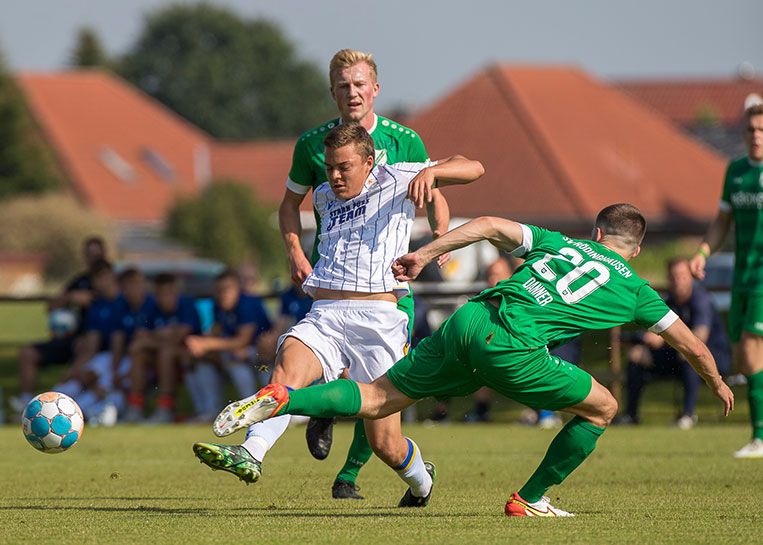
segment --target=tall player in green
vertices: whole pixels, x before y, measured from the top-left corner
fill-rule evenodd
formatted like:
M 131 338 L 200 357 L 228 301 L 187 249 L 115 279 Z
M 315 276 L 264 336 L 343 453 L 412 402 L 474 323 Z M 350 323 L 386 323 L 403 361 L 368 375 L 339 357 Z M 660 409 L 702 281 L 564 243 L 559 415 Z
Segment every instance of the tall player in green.
M 719 375 L 712 354 L 650 286 L 636 274 L 627 262 L 638 254 L 647 223 L 637 208 L 625 203 L 605 207 L 597 217 L 592 240 L 577 240 L 559 233 L 498 218 L 477 218 L 396 261 L 393 270 L 400 281 L 413 280 L 428 262 L 440 255 L 483 239 L 526 260 L 513 276 L 471 299 L 384 375 L 369 385 L 342 380 L 289 392 L 283 385 L 268 385 L 259 392 L 248 422 L 288 413 L 314 416 L 357 415 L 363 418 L 382 418 L 428 396 L 442 397 L 465 396 L 485 385 L 532 408 L 562 410 L 575 416 L 556 436 L 537 470 L 504 507 L 508 516 L 571 516 L 566 512 L 552 506 L 544 495 L 551 486 L 560 483 L 592 453 L 598 439 L 618 410 L 612 394 L 583 370 L 549 354 L 548 349 L 587 330 L 608 328 L 632 321 L 659 334 L 684 355 L 724 405 L 726 415 L 733 407 L 733 395 Z
M 752 427 L 752 440 L 733 455 L 738 458 L 763 458 L 763 105 L 757 104 L 746 110 L 746 123 L 744 137 L 748 155 L 730 162 L 726 172 L 718 214 L 710 226 L 694 257 L 689 262 L 695 277 L 704 278 L 705 261 L 709 255 L 721 248 L 732 224 L 735 224 L 735 263 L 731 305 L 728 319 L 729 335 L 734 347 L 734 354 L 737 367 L 747 377 L 750 412 Z
M 424 162 L 428 160 L 428 154 L 422 141 L 416 132 L 394 121 L 374 114 L 374 100 L 380 88 L 377 78 L 377 66 L 371 54 L 345 49 L 334 54 L 329 66 L 331 92 L 341 116 L 303 133 L 296 143 L 284 197 L 279 209 L 279 221 L 289 260 L 292 280 L 300 287 L 317 259 L 317 241 L 313 246 L 312 258 L 308 260 L 300 244 L 301 225 L 300 218 L 300 205 L 309 191 L 327 180 L 324 159 L 324 138 L 330 129 L 342 122 L 357 122 L 367 130 L 374 140 L 377 164 L 405 162 Z M 354 436 L 345 464 L 338 474 L 332 487 L 332 497 L 362 499 L 355 484 L 360 469 L 372 456 L 373 452 L 367 441 L 362 420 L 357 420 Z M 312 419 L 308 425 L 307 433 L 308 447 L 315 458 L 322 459 L 327 457 L 331 446 L 333 419 Z M 437 237 L 448 230 L 449 214 L 447 203 L 439 191 L 434 191 L 427 212 L 433 236 Z M 410 331 L 413 324 L 413 297 L 409 295 L 399 301 L 398 308 L 408 314 Z M 438 263 L 441 267 L 447 259 L 445 255 Z

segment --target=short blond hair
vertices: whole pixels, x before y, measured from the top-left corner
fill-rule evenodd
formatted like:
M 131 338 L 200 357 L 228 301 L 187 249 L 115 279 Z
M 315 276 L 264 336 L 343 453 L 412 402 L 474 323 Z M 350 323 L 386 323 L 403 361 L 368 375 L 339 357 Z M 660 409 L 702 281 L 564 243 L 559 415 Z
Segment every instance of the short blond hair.
M 378 77 L 377 66 L 372 54 L 350 49 L 342 49 L 336 53 L 332 58 L 329 65 L 329 71 L 330 83 L 333 88 L 334 82 L 335 74 L 340 71 L 362 62 L 366 63 L 369 67 L 375 83 Z

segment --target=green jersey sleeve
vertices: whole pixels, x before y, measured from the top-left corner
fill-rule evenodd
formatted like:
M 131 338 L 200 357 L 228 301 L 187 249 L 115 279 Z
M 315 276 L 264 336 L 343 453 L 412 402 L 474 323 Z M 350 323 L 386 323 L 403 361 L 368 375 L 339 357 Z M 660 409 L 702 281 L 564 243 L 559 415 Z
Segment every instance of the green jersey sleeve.
M 636 306 L 634 320 L 638 325 L 658 334 L 663 332 L 679 318 L 667 305 L 657 292 L 647 284 L 645 282 L 637 294 Z
M 296 143 L 294 149 L 291 167 L 286 185 L 289 190 L 299 194 L 306 194 L 312 186 L 313 182 L 313 172 L 311 168 L 311 155 L 306 142 L 306 138 L 300 138 Z
M 723 186 L 721 198 L 720 202 L 719 207 L 722 211 L 730 212 L 732 208 L 731 203 L 731 187 L 730 179 L 732 178 L 731 173 L 731 163 L 730 163 L 725 173 Z

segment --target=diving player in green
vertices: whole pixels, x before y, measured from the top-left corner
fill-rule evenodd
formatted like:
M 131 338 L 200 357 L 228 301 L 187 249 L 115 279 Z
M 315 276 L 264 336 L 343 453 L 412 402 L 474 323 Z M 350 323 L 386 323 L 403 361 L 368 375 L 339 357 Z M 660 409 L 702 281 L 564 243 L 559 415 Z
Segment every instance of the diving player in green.
M 336 53 L 328 65 L 332 96 L 341 116 L 303 133 L 296 143 L 284 197 L 279 209 L 279 222 L 289 261 L 292 281 L 300 287 L 317 260 L 317 234 L 321 231 L 318 224 L 311 260 L 307 258 L 301 246 L 300 205 L 309 191 L 318 187 L 327 180 L 324 158 L 324 138 L 331 129 L 342 122 L 356 122 L 363 126 L 373 138 L 377 164 L 392 164 L 402 162 L 426 162 L 429 158 L 423 142 L 416 132 L 394 121 L 374 114 L 374 100 L 380 88 L 377 78 L 377 66 L 371 54 L 344 48 Z M 332 485 L 332 496 L 338 498 L 363 499 L 357 492 L 356 481 L 360 469 L 374 454 L 366 438 L 362 420 L 358 420 L 346 461 Z M 310 419 L 306 434 L 310 452 L 318 459 L 326 459 L 331 446 L 333 419 Z M 447 202 L 439 191 L 434 191 L 426 209 L 433 236 L 437 237 L 447 231 L 450 218 Z M 410 333 L 414 320 L 413 298 L 410 294 L 399 301 L 398 308 L 407 314 Z M 437 262 L 441 267 L 448 259 L 447 255 Z M 320 220 L 316 212 L 316 224 Z
M 746 122 L 744 138 L 749 155 L 730 162 L 726 172 L 718 214 L 710 226 L 696 253 L 689 262 L 692 273 L 698 278 L 703 279 L 706 259 L 714 252 L 721 248 L 733 223 L 735 227 L 735 263 L 730 308 L 728 318 L 729 337 L 734 345 L 734 359 L 739 370 L 747 377 L 752 437 L 750 442 L 734 453 L 737 458 L 763 458 L 763 104 L 758 104 L 746 109 Z
M 538 468 L 522 488 L 507 501 L 504 512 L 510 516 L 568 516 L 572 515 L 551 505 L 544 493 L 572 473 L 593 451 L 597 441 L 617 412 L 617 402 L 608 390 L 581 369 L 549 354 L 547 347 L 562 343 L 586 330 L 602 329 L 633 322 L 658 334 L 683 354 L 723 404 L 725 415 L 733 408 L 733 394 L 718 374 L 712 354 L 648 284 L 636 275 L 627 262 L 638 255 L 647 224 L 638 209 L 626 203 L 605 207 L 597 216 L 592 240 L 577 240 L 556 232 L 503 219 L 480 217 L 438 238 L 417 251 L 398 258 L 392 268 L 399 281 L 415 279 L 424 266 L 439 255 L 484 239 L 526 260 L 513 276 L 471 299 L 379 379 L 368 385 L 342 380 L 289 392 L 282 384 L 270 384 L 253 397 L 244 419 L 247 424 L 282 414 L 318 416 L 358 416 L 372 420 L 399 411 L 425 397 L 465 396 L 485 385 L 510 398 L 537 409 L 563 410 L 575 416 L 555 437 Z M 229 416 L 227 407 L 217 419 Z M 429 498 L 418 498 L 424 506 Z

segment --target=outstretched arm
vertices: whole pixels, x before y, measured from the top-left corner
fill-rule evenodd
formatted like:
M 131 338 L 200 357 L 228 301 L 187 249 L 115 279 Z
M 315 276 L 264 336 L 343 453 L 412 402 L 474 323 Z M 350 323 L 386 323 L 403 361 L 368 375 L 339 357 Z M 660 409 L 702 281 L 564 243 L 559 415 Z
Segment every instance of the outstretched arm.
M 707 258 L 721 247 L 727 235 L 733 220 L 733 216 L 731 210 L 719 210 L 718 214 L 709 227 L 702 242 L 699 246 L 696 253 L 690 260 L 690 269 L 695 278 L 704 279 L 705 273 L 705 266 Z
M 680 318 L 660 334 L 668 343 L 681 353 L 702 378 L 711 390 L 724 404 L 724 414 L 727 416 L 734 406 L 734 395 L 723 381 L 717 369 L 716 363 L 712 354 L 707 347 L 688 327 Z
M 523 236 L 522 228 L 520 224 L 510 220 L 494 217 L 484 216 L 475 219 L 447 233 L 416 251 L 405 255 L 397 259 L 392 266 L 393 273 L 398 281 L 407 281 L 415 279 L 424 267 L 435 258 L 447 252 L 461 248 L 481 240 L 487 240 L 501 250 L 512 251 L 522 244 Z
M 469 184 L 484 175 L 484 168 L 479 161 L 471 160 L 459 155 L 456 155 L 439 161 L 435 164 L 420 171 L 412 180 L 409 185 L 408 197 L 413 201 L 417 208 L 422 208 L 433 199 L 433 190 L 448 185 Z

